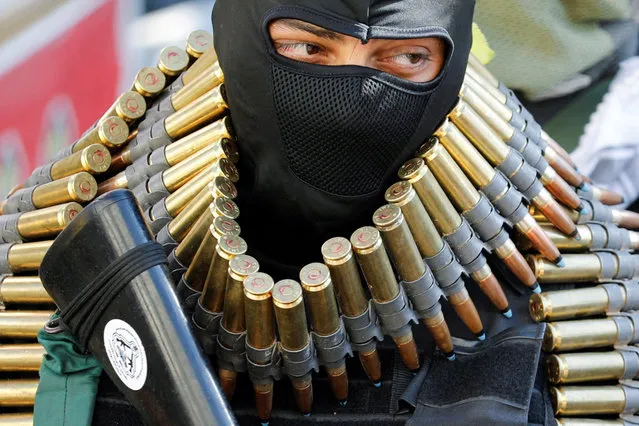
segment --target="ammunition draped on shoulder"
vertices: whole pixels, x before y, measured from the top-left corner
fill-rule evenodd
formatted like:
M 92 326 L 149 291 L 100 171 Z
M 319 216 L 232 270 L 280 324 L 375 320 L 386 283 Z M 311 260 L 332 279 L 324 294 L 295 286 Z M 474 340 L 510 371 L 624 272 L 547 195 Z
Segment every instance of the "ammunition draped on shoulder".
M 31 240 L 43 239 L 54 237 L 65 228 L 82 209 L 81 205 L 75 202 L 71 202 L 46 208 L 35 210 L 28 212 L 0 215 L 0 243 L 19 242 Z

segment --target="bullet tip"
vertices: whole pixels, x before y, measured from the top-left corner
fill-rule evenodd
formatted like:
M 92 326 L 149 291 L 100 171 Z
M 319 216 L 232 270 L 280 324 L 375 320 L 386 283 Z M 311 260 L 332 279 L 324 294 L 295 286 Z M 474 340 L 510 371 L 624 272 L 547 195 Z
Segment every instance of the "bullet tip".
M 580 214 L 580 215 L 584 216 L 588 214 L 589 213 L 589 209 L 586 205 L 586 204 L 582 202 L 578 207 L 578 209 L 577 209 Z
M 569 236 L 577 241 L 579 241 L 581 240 L 581 236 L 580 235 L 578 229 L 574 229 L 576 230 L 569 235 Z
M 592 190 L 590 186 L 585 180 L 579 188 L 581 190 L 586 192 L 590 192 Z
M 311 415 L 310 411 L 309 413 L 304 413 L 303 416 L 306 417 L 310 417 Z
M 414 376 L 417 375 L 417 374 L 419 370 L 420 369 L 414 369 L 416 370 L 411 370 L 411 374 Z
M 454 361 L 456 358 L 456 354 L 453 352 L 449 354 L 446 354 L 446 356 L 447 360 L 452 361 Z
M 347 400 L 342 400 L 344 401 L 339 401 L 339 405 L 342 407 L 343 407 L 347 406 L 348 402 Z
M 377 382 L 373 382 L 373 386 L 377 388 L 380 388 L 382 384 L 381 385 L 381 381 L 375 381 Z
M 511 309 L 509 308 L 502 312 L 502 314 L 503 316 L 509 319 L 512 318 L 513 314 Z
M 622 204 L 626 202 L 626 200 L 624 196 L 621 196 L 621 203 L 619 204 Z
M 481 332 L 476 334 L 477 339 L 480 341 L 484 341 L 486 339 L 486 335 L 484 331 L 482 330 Z
M 542 292 L 542 290 L 538 282 L 535 282 L 531 289 L 534 294 L 538 294 Z
M 261 422 L 261 426 L 269 426 L 270 422 L 268 421 L 264 422 Z
M 554 262 L 557 267 L 561 268 L 565 267 L 565 262 L 562 256 L 559 256 Z

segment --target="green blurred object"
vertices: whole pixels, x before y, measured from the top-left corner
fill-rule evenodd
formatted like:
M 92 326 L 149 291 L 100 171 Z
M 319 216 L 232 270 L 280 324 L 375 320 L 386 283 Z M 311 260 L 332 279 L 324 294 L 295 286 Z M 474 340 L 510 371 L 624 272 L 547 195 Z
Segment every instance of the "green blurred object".
M 610 77 L 600 81 L 582 92 L 576 94 L 571 102 L 552 117 L 549 121 L 544 124 L 544 129 L 565 149 L 569 152 L 573 151 L 577 147 L 580 137 L 584 134 L 584 129 L 599 104 L 607 92 L 614 77 Z

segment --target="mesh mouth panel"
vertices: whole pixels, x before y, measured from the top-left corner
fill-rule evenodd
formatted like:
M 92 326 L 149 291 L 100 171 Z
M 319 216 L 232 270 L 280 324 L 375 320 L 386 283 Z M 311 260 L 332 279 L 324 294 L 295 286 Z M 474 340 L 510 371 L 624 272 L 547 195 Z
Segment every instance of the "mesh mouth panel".
M 365 77 L 346 77 L 342 76 L 318 77 L 295 73 L 274 63 L 272 70 L 275 89 L 275 103 L 283 142 L 291 170 L 297 177 L 316 188 L 336 195 L 351 196 L 367 194 L 378 190 L 389 167 L 395 163 L 416 129 L 430 96 L 410 94 Z

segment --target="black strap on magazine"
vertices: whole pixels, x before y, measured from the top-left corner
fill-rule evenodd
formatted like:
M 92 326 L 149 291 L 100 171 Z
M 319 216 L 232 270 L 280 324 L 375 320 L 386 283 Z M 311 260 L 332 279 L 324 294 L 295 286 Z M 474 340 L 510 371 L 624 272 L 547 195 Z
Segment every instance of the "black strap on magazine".
M 89 339 L 95 326 L 110 303 L 131 280 L 153 267 L 167 262 L 162 246 L 155 242 L 148 242 L 131 249 L 113 262 L 106 268 L 74 298 L 60 314 L 62 321 L 69 329 L 73 335 L 77 337 L 82 348 L 86 348 Z

